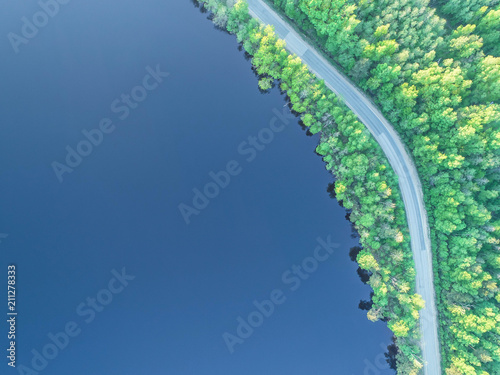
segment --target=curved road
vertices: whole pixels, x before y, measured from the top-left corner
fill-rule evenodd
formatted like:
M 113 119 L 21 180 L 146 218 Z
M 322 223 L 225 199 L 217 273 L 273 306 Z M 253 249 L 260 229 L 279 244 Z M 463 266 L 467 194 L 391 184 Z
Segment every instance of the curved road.
M 347 105 L 370 131 L 382 148 L 399 179 L 399 185 L 404 202 L 411 239 L 411 246 L 415 263 L 417 292 L 422 296 L 425 301 L 426 306 L 420 313 L 421 343 L 425 375 L 441 375 L 439 343 L 438 338 L 438 321 L 436 312 L 435 295 L 433 281 L 432 258 L 428 222 L 423 200 L 422 190 L 417 170 L 394 129 L 375 106 L 366 97 L 311 46 L 285 21 L 270 7 L 262 0 L 248 0 L 250 14 L 265 24 L 273 25 L 277 36 L 286 41 L 286 48 L 291 52 L 299 56 L 302 60 L 316 76 L 325 81 L 326 86 L 342 98 Z

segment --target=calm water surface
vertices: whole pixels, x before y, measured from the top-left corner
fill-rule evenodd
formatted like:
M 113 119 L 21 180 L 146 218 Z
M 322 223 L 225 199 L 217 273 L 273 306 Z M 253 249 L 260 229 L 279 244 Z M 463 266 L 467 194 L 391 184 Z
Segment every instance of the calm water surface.
M 314 151 L 318 138 L 308 137 L 291 115 L 278 88 L 267 94 L 260 93 L 250 63 L 238 49 L 235 38 L 216 29 L 190 1 L 68 1 L 16 54 L 6 35 L 11 32 L 21 35 L 24 15 L 30 20 L 41 9 L 37 2 L 4 1 L 1 19 L 2 89 L 0 93 L 2 132 L 0 139 L 1 168 L 0 231 L 9 235 L 0 243 L 0 278 L 6 277 L 8 263 L 17 264 L 17 364 L 31 367 L 34 354 L 45 351 L 54 359 L 35 361 L 44 374 L 102 375 L 155 374 L 393 374 L 379 359 L 391 336 L 384 323 L 370 323 L 358 306 L 359 300 L 369 298 L 370 289 L 361 283 L 347 252 L 355 243 L 343 209 L 325 191 L 332 178 Z M 69 321 L 79 333 L 54 354 L 48 335 L 63 331 Z M 338 244 L 331 256 L 316 266 L 310 257 L 318 245 L 318 238 Z M 255 327 L 239 328 L 245 338 L 226 346 L 223 334 L 237 335 L 238 325 L 250 316 Z M 272 294 L 281 303 L 265 307 L 267 316 L 251 313 Z M 179 210 L 180 203 L 193 208 L 187 224 Z M 212 175 L 228 168 L 234 175 L 219 174 L 220 187 L 214 187 Z M 301 271 L 302 280 L 292 274 L 293 266 L 303 264 L 310 272 Z M 130 279 L 109 283 L 124 268 Z M 207 186 L 208 200 L 198 197 L 194 208 L 193 197 Z M 7 326 L 4 322 L 1 344 L 7 348 Z M 88 156 L 68 156 L 68 146 Z M 3 359 L 2 373 L 16 374 Z M 62 172 L 60 183 L 53 169 L 53 161 Z M 82 131 L 87 131 L 96 145 L 91 145 Z M 97 134 L 99 126 L 109 133 Z

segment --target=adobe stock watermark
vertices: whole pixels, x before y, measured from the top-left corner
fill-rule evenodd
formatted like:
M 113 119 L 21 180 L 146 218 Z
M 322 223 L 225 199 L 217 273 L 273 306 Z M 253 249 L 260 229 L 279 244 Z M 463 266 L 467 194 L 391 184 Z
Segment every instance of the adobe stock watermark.
M 62 330 L 55 333 L 49 332 L 47 335 L 48 341 L 40 350 L 34 349 L 31 350 L 32 355 L 31 366 L 20 365 L 16 367 L 19 375 L 37 375 L 48 367 L 50 361 L 56 359 L 61 352 L 68 347 L 72 339 L 80 335 L 84 326 L 74 321 L 68 321 Z M 109 281 L 106 288 L 99 290 L 94 297 L 87 297 L 86 300 L 78 305 L 75 310 L 77 316 L 81 318 L 85 324 L 89 324 L 93 322 L 98 313 L 102 312 L 113 300 L 114 296 L 121 293 L 130 281 L 134 280 L 135 276 L 126 274 L 125 266 L 119 272 L 114 269 L 110 272 L 113 276 Z
M 178 208 L 186 224 L 191 224 L 191 216 L 199 214 L 208 207 L 209 203 L 219 195 L 221 191 L 229 185 L 233 177 L 239 175 L 243 170 L 241 163 L 236 160 L 231 160 L 226 163 L 225 168 L 216 172 L 212 171 L 208 172 L 209 180 L 202 188 L 192 188 L 193 196 L 191 204 L 179 203 Z M 274 116 L 270 121 L 267 127 L 260 129 L 256 135 L 249 136 L 246 140 L 241 142 L 237 148 L 238 155 L 245 157 L 245 161 L 249 163 L 255 160 L 258 154 L 264 150 L 275 139 L 275 135 L 283 131 L 291 121 L 297 118 L 286 107 L 280 113 L 275 107 L 273 110 Z
M 261 301 L 255 300 L 253 302 L 255 309 L 248 314 L 246 318 L 239 316 L 236 319 L 237 325 L 234 333 L 224 332 L 222 338 L 229 352 L 233 354 L 235 350 L 235 346 L 243 344 L 245 340 L 251 337 L 257 328 L 263 325 L 265 320 L 269 318 L 274 314 L 276 307 L 283 304 L 287 299 L 285 291 L 294 292 L 298 290 L 304 281 L 308 279 L 318 268 L 321 263 L 327 261 L 334 252 L 334 249 L 338 248 L 340 244 L 331 242 L 331 237 L 327 236 L 326 242 L 320 236 L 316 239 L 318 244 L 313 250 L 311 255 L 304 258 L 299 265 L 293 265 L 282 273 L 281 281 L 285 287 L 273 289 L 269 294 L 269 299 L 265 299 Z
M 104 117 L 99 122 L 98 126 L 89 130 L 82 130 L 82 140 L 77 143 L 75 147 L 68 145 L 66 147 L 66 155 L 64 162 L 52 161 L 51 166 L 59 182 L 63 183 L 63 174 L 71 172 L 82 163 L 83 159 L 91 154 L 94 148 L 98 146 L 103 142 L 105 135 L 113 133 L 116 128 L 117 119 L 113 120 L 108 117 Z M 156 89 L 170 73 L 161 71 L 160 64 L 157 64 L 155 68 L 148 66 L 145 69 L 147 73 L 142 79 L 141 84 L 134 87 L 127 93 L 112 101 L 110 105 L 110 111 L 117 115 L 118 120 L 123 121 L 128 118 L 132 110 L 136 109 L 140 103 L 146 100 L 149 92 Z
M 58 15 L 60 11 L 61 5 L 67 5 L 71 0 L 41 0 L 37 2 L 41 10 L 36 11 L 31 17 L 22 16 L 21 21 L 22 23 L 20 33 L 8 32 L 7 38 L 16 54 L 20 53 L 20 46 L 28 44 L 30 40 L 31 40 L 37 36 L 40 30 L 49 24 L 50 20 Z

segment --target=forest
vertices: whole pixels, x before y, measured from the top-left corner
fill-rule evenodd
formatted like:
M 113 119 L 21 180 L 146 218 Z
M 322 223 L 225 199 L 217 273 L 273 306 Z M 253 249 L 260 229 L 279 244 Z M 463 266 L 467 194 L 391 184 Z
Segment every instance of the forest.
M 431 231 L 443 367 L 447 375 L 500 375 L 500 291 L 498 285 L 500 273 L 500 128 L 500 106 L 499 9 L 496 1 L 442 1 L 430 6 L 428 1 L 404 0 L 274 0 L 274 7 L 280 10 L 349 77 L 372 98 L 395 128 L 413 156 L 422 182 Z M 398 374 L 418 374 L 422 364 L 419 356 L 418 311 L 424 303 L 415 292 L 413 263 L 404 211 L 395 176 L 380 148 L 365 128 L 340 100 L 309 72 L 297 57 L 287 54 L 284 42 L 277 39 L 271 27 L 263 28 L 249 16 L 245 2 L 222 3 L 210 0 L 203 3 L 213 14 L 214 23 L 234 34 L 249 54 L 260 78 L 259 87 L 265 91 L 278 79 L 292 106 L 312 133 L 322 132 L 318 151 L 334 175 L 336 197 L 350 213 L 350 218 L 359 233 L 363 249 L 358 255 L 358 263 L 371 274 L 369 283 L 374 290 L 373 304 L 367 315 L 370 320 L 384 319 L 396 337 Z

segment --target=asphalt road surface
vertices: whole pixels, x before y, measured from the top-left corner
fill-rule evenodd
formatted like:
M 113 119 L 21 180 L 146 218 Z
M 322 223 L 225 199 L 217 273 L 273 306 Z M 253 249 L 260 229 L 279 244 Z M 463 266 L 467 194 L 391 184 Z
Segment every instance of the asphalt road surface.
M 399 185 L 404 202 L 411 239 L 411 246 L 415 262 L 417 291 L 425 301 L 426 307 L 420 312 L 421 344 L 425 375 L 442 375 L 440 365 L 440 355 L 438 335 L 438 320 L 436 310 L 434 285 L 433 281 L 432 258 L 428 222 L 423 200 L 423 194 L 418 174 L 413 162 L 392 126 L 364 94 L 360 91 L 330 63 L 324 58 L 310 45 L 283 19 L 269 6 L 263 0 L 248 0 L 250 14 L 265 24 L 273 25 L 279 38 L 285 40 L 287 50 L 299 56 L 302 60 L 316 76 L 324 80 L 327 87 L 341 97 L 347 105 L 358 117 L 361 122 L 368 128 L 382 148 L 399 179 Z

